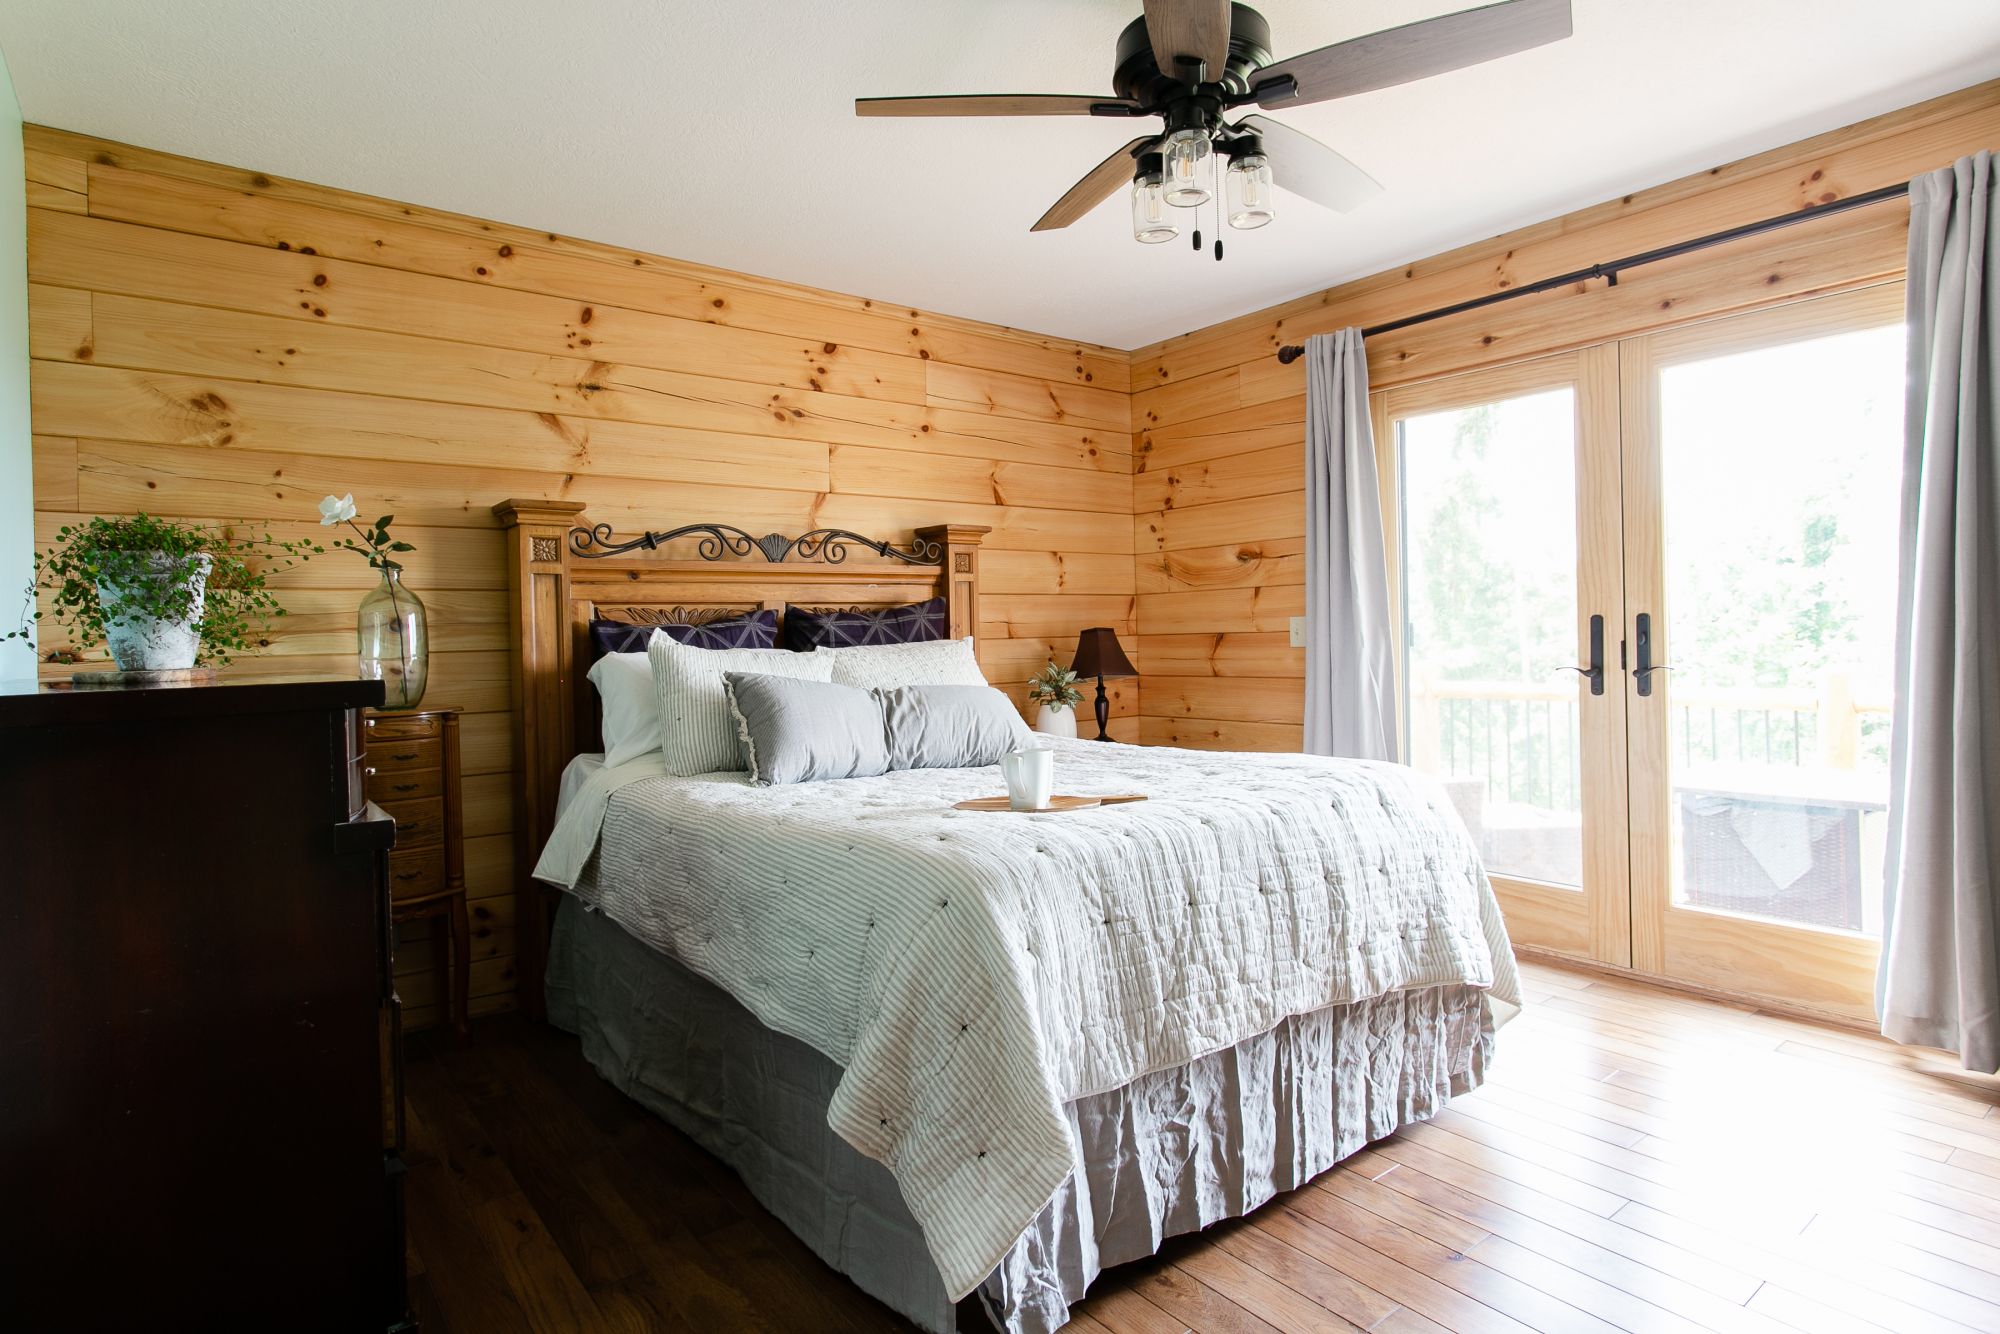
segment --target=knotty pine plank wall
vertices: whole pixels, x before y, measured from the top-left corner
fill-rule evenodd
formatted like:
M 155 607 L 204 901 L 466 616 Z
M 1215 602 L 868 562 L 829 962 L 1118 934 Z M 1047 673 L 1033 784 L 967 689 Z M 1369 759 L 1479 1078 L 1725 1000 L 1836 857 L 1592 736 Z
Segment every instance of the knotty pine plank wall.
M 1304 650 L 1288 647 L 1288 618 L 1304 612 L 1304 362 L 1280 366 L 1275 349 L 1339 327 L 1373 325 L 1777 214 L 1893 184 L 2000 142 L 2000 81 L 1980 85 L 1837 131 L 1172 339 L 1134 353 L 1135 514 L 1139 639 L 1145 676 L 1139 732 L 1145 742 L 1232 749 L 1298 750 L 1302 740 Z M 1378 389 L 1546 354 L 1779 301 L 1882 281 L 1902 274 L 1908 209 L 1891 202 L 1631 272 L 1612 288 L 1599 280 L 1369 339 L 1370 385 Z
M 503 555 L 488 506 L 510 495 L 583 498 L 590 520 L 633 531 L 710 520 L 794 534 L 823 524 L 889 537 L 938 521 L 986 524 L 980 650 L 986 673 L 1013 690 L 1050 655 L 1067 662 L 1080 627 L 1111 624 L 1130 642 L 1135 627 L 1129 355 L 875 303 L 29 126 L 26 130 L 37 540 L 79 514 L 134 512 L 266 524 L 285 537 L 315 536 L 319 497 L 353 492 L 364 518 L 391 512 L 414 551 L 406 578 L 428 604 L 435 648 L 427 704 L 462 707 L 475 1013 L 513 1003 L 511 716 Z M 351 673 L 355 606 L 372 581 L 359 557 L 330 552 L 279 580 L 290 613 L 239 671 Z M 427 949 L 409 949 L 399 970 L 413 1023 L 429 1018 L 434 993 Z M 1115 733 L 1136 737 L 1136 681 L 1114 695 Z

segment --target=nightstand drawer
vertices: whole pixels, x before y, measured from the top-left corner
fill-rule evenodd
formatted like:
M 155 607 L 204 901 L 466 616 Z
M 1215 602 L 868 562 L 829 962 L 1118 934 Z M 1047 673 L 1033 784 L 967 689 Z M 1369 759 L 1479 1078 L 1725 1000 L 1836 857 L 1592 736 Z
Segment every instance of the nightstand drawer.
M 444 781 L 442 770 L 437 768 L 419 769 L 389 769 L 385 771 L 378 766 L 370 766 L 376 769 L 368 781 L 368 796 L 379 803 L 388 803 L 443 795 Z
M 441 736 L 443 727 L 442 715 L 434 713 L 405 716 L 375 715 L 365 719 L 364 735 L 371 743 L 392 738 L 403 739 L 435 738 Z
M 371 737 L 367 752 L 366 764 L 379 771 L 402 769 L 438 769 L 442 767 L 444 742 L 441 738 L 419 739 L 376 736 Z
M 390 881 L 392 897 L 399 899 L 443 892 L 447 883 L 445 849 L 441 846 L 392 852 L 390 863 Z
M 406 801 L 377 801 L 378 806 L 396 821 L 396 846 L 397 851 L 440 844 L 443 837 L 443 800 L 439 798 L 425 798 Z

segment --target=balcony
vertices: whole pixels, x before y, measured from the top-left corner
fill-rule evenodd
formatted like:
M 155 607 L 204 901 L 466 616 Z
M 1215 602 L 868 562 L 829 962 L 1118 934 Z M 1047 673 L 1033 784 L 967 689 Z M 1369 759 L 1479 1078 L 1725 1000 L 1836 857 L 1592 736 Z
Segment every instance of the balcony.
M 1840 929 L 1879 932 L 1881 865 L 1887 794 L 1889 700 L 1857 693 L 1850 677 L 1829 672 L 1816 690 L 1729 688 L 1667 683 L 1675 896 L 1677 903 Z M 1409 713 L 1411 761 L 1418 768 L 1440 775 L 1493 873 L 1569 887 L 1582 882 L 1582 792 L 1577 693 L 1574 684 L 1427 679 L 1413 680 Z

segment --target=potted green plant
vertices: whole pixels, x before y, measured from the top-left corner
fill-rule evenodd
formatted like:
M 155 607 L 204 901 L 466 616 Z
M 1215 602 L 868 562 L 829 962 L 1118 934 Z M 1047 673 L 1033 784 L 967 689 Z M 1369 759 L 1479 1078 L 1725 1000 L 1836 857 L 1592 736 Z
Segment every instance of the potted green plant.
M 1082 700 L 1082 692 L 1076 687 L 1077 673 L 1059 666 L 1054 660 L 1050 660 L 1043 669 L 1027 682 L 1029 696 L 1039 704 L 1034 727 L 1037 732 L 1048 735 L 1075 738 L 1076 730 L 1074 708 Z
M 169 672 L 225 663 L 250 646 L 252 635 L 286 612 L 267 587 L 267 577 L 323 550 L 314 543 L 278 541 L 268 533 L 244 537 L 227 528 L 139 515 L 95 518 L 59 528 L 55 544 L 35 556 L 30 610 L 19 627 L 0 638 L 31 640 L 42 612 L 31 607 L 36 588 L 48 594 L 55 620 L 69 631 L 72 652 L 104 643 L 121 672 Z

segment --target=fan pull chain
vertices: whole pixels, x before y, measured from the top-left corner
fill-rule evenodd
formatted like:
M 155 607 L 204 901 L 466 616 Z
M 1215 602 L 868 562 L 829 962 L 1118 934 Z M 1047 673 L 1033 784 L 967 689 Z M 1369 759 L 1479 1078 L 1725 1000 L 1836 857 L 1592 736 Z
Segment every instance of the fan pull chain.
M 1216 238 L 1214 244 L 1214 257 L 1217 262 L 1222 262 L 1224 251 L 1222 237 L 1222 227 L 1220 215 L 1222 205 L 1218 195 L 1214 199 L 1216 214 Z
M 1199 225 L 1199 204 L 1197 203 L 1190 210 L 1194 215 L 1195 223 L 1192 233 L 1192 249 L 1194 253 L 1199 253 L 1203 250 L 1202 235 Z M 1214 180 L 1213 170 L 1213 153 L 1207 158 L 1210 166 L 1211 184 Z

